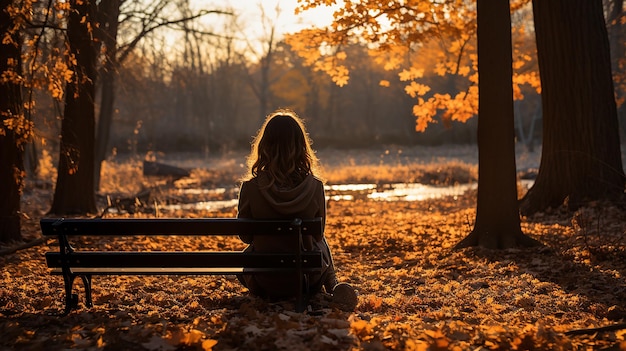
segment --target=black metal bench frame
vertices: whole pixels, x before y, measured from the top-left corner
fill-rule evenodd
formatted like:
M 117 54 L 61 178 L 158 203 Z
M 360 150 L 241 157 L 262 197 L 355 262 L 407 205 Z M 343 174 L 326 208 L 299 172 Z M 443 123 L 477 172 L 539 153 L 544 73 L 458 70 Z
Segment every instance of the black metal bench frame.
M 232 218 L 205 218 L 181 219 L 175 218 L 87 219 L 45 218 L 40 221 L 43 236 L 57 236 L 59 247 L 59 252 L 49 252 L 45 254 L 47 265 L 51 270 L 51 274 L 63 276 L 65 288 L 65 316 L 78 307 L 78 295 L 73 292 L 73 283 L 77 277 L 81 277 L 85 290 L 85 306 L 93 307 L 92 295 L 92 275 L 216 275 L 296 273 L 298 277 L 298 292 L 296 298 L 296 311 L 301 312 L 305 309 L 308 297 L 308 274 L 323 272 L 322 252 L 302 250 L 303 235 L 320 235 L 323 231 L 322 218 L 306 220 L 297 219 L 289 220 L 259 220 Z M 293 252 L 260 253 L 237 251 L 79 251 L 70 244 L 70 236 L 109 236 L 121 237 L 141 235 L 215 236 L 246 235 L 285 235 L 296 241 L 300 249 Z

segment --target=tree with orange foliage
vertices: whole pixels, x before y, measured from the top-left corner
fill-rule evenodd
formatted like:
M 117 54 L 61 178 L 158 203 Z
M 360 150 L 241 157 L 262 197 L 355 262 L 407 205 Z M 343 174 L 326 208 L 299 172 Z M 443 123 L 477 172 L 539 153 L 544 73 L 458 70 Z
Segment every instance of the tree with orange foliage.
M 0 0 L 0 64 L 0 114 L 2 122 L 0 126 L 0 195 L 0 242 L 7 242 L 21 239 L 20 201 L 24 175 L 23 155 L 24 151 L 23 146 L 32 132 L 32 125 L 24 119 L 21 90 L 23 78 L 21 54 L 22 44 L 20 36 L 21 20 L 26 18 L 14 1 L 10 0 Z
M 306 59 L 308 64 L 317 70 L 327 72 L 339 87 L 349 83 L 349 72 L 346 62 L 347 54 L 344 48 L 349 42 L 364 41 L 371 47 L 370 54 L 388 70 L 396 70 L 401 81 L 406 82 L 405 92 L 417 101 L 412 111 L 416 117 L 416 130 L 422 132 L 440 116 L 444 123 L 455 121 L 465 122 L 478 113 L 478 80 L 476 46 L 476 10 L 468 1 L 458 0 L 441 2 L 421 1 L 411 2 L 389 1 L 382 5 L 375 1 L 359 1 L 345 0 L 341 8 L 336 11 L 334 20 L 329 28 L 317 28 L 307 29 L 286 38 L 287 42 Z M 526 64 L 532 60 L 532 56 L 520 51 L 526 48 L 517 46 L 513 47 L 515 60 L 513 81 L 514 97 L 521 100 L 520 85 L 527 85 L 538 90 L 540 85 L 538 74 L 535 70 L 524 69 Z M 429 69 L 446 80 L 446 92 L 433 92 L 433 87 L 422 81 Z M 299 0 L 300 6 L 297 11 L 304 11 L 331 3 L 317 0 Z M 518 11 L 528 4 L 530 0 L 514 0 L 511 5 L 512 11 Z M 431 60 L 421 60 L 421 55 L 433 55 Z M 519 32 L 525 29 L 516 27 Z
M 478 245 L 489 248 L 508 248 L 518 246 L 530 246 L 540 244 L 522 233 L 517 202 L 512 80 L 512 50 L 509 0 L 477 0 L 478 70 L 480 74 L 479 86 L 478 142 L 479 154 L 479 177 L 476 220 L 473 231 L 455 247 L 460 248 Z
M 87 214 L 96 212 L 94 178 L 95 126 L 95 104 L 96 64 L 96 48 L 92 39 L 96 21 L 96 1 L 71 0 L 67 28 L 69 49 L 70 49 L 68 60 L 72 63 L 73 76 L 66 88 L 64 114 L 62 125 L 58 172 L 53 201 L 50 213 L 59 215 L 70 214 Z
M 292 36 L 287 40 L 316 69 L 328 72 L 339 86 L 348 83 L 348 73 L 344 64 L 346 56 L 341 47 L 351 40 L 364 40 L 376 48 L 375 53 L 389 70 L 404 67 L 399 74 L 401 80 L 408 82 L 405 91 L 418 100 L 413 112 L 416 116 L 416 130 L 423 131 L 431 123 L 435 122 L 435 116 L 442 110 L 444 120 L 465 121 L 479 112 L 479 190 L 475 228 L 458 246 L 458 248 L 477 245 L 492 248 L 505 248 L 539 243 L 522 233 L 517 203 L 513 116 L 512 46 L 509 0 L 494 1 L 478 0 L 479 21 L 476 21 L 476 11 L 463 0 L 440 2 L 421 1 L 409 3 L 389 0 L 382 5 L 376 1 L 356 1 L 346 0 L 343 7 L 335 12 L 330 30 L 306 30 Z M 407 58 L 435 38 L 440 38 L 445 49 L 434 69 L 440 75 L 451 74 L 457 77 L 465 77 L 472 84 L 453 95 L 436 93 L 425 99 L 430 87 L 416 81 L 423 76 L 424 68 L 413 66 Z M 317 0 L 300 0 L 301 11 L 327 3 Z M 479 54 L 475 54 L 475 34 L 478 29 Z M 482 77 L 478 85 L 478 70 Z M 523 0 L 515 6 L 524 5 Z

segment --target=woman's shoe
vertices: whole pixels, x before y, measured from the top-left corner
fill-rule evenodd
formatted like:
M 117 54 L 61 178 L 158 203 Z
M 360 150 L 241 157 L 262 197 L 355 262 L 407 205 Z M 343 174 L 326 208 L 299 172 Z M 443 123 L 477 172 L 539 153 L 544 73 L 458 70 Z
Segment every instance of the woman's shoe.
M 336 275 L 334 271 L 329 269 L 327 274 L 324 278 L 324 281 L 323 286 L 326 293 L 331 294 L 333 293 L 333 290 L 335 286 L 339 284 L 338 279 L 337 281 Z
M 340 283 L 335 285 L 332 291 L 332 305 L 344 311 L 348 312 L 352 312 L 356 307 L 358 303 L 358 294 L 356 290 L 350 284 L 346 283 Z

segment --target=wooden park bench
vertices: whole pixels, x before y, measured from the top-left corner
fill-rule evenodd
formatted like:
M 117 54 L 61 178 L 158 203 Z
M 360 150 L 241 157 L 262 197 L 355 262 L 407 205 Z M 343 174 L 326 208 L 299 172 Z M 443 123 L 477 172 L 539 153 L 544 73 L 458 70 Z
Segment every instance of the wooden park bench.
M 260 220 L 229 218 L 177 219 L 171 218 L 139 219 L 79 219 L 45 218 L 40 221 L 43 236 L 57 236 L 60 251 L 45 253 L 47 265 L 51 270 L 51 274 L 63 276 L 65 288 L 65 315 L 78 307 L 78 294 L 73 293 L 73 283 L 76 277 L 81 277 L 85 290 L 85 305 L 92 308 L 92 276 L 97 275 L 226 275 L 249 274 L 280 274 L 295 273 L 299 276 L 296 300 L 296 311 L 301 312 L 305 309 L 308 297 L 307 274 L 322 272 L 323 264 L 321 252 L 297 250 L 293 252 L 262 253 L 237 251 L 101 251 L 81 250 L 71 245 L 70 237 L 81 236 L 131 237 L 136 235 L 195 236 L 241 235 L 245 234 L 262 235 L 285 235 L 286 240 L 295 240 L 302 249 L 303 235 L 319 235 L 324 231 L 321 218 L 309 220 Z

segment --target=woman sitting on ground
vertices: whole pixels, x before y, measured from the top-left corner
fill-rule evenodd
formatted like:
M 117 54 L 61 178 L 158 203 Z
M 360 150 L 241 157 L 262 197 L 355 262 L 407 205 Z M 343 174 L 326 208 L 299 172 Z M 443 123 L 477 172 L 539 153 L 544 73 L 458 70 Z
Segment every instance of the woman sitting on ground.
M 269 115 L 254 140 L 248 160 L 249 176 L 240 187 L 238 210 L 238 218 L 267 219 L 291 219 L 295 218 L 310 219 L 321 217 L 324 224 L 326 217 L 326 202 L 323 182 L 318 177 L 318 162 L 302 120 L 292 110 L 278 110 Z M 321 251 L 326 269 L 320 274 L 309 276 L 308 283 L 309 289 L 308 294 L 315 294 L 323 290 L 333 296 L 333 302 L 342 309 L 354 310 L 357 302 L 356 291 L 347 283 L 338 284 L 331 252 L 323 234 L 318 236 L 304 236 L 303 249 Z M 298 278 L 293 275 L 267 274 L 269 275 L 243 275 L 240 279 L 252 294 L 271 299 L 280 299 L 291 298 L 297 295 Z M 241 240 L 250 245 L 245 251 L 265 252 L 294 251 L 294 240 L 277 240 L 281 237 L 268 235 L 240 235 Z

